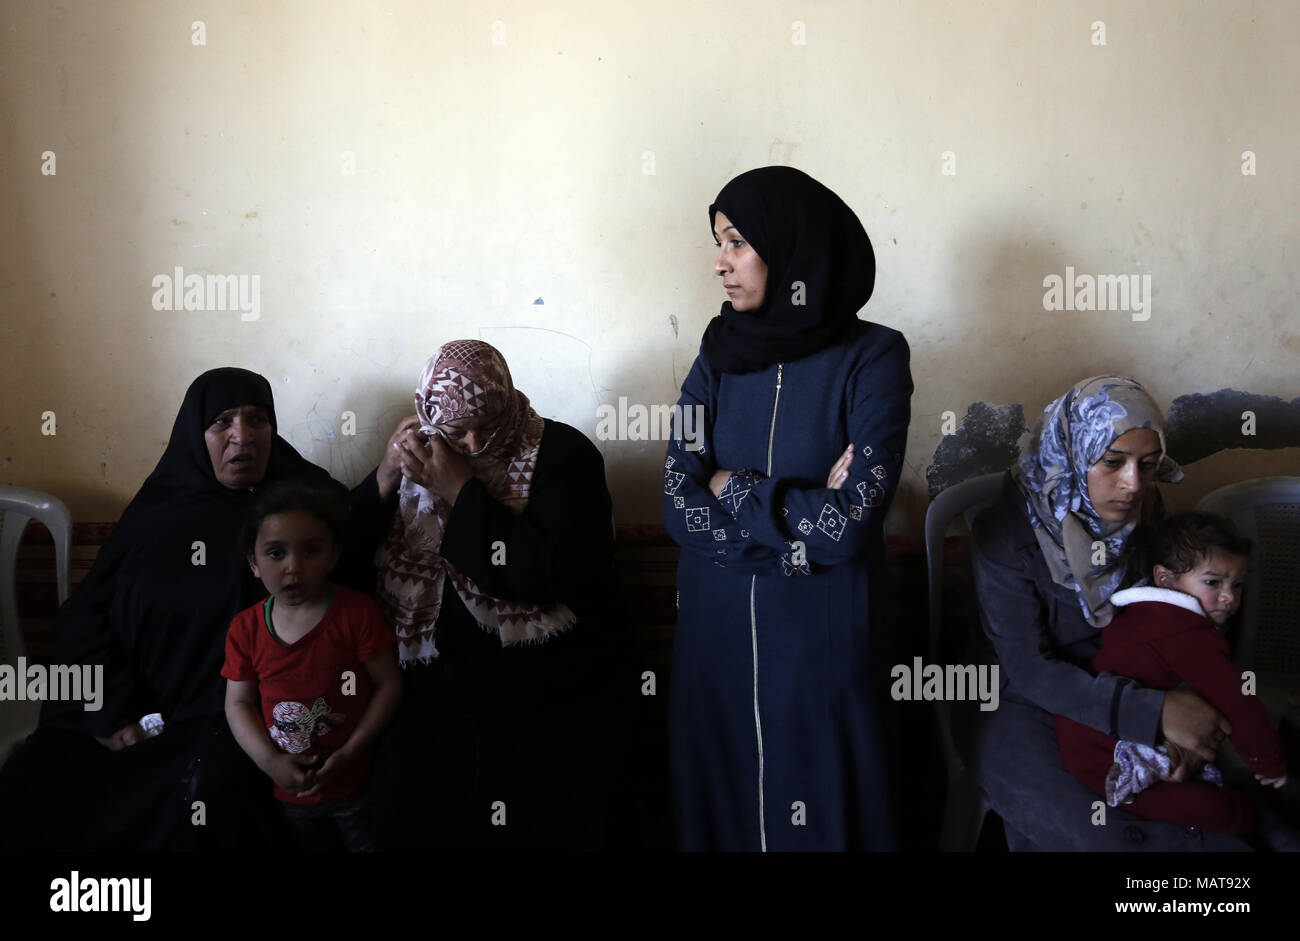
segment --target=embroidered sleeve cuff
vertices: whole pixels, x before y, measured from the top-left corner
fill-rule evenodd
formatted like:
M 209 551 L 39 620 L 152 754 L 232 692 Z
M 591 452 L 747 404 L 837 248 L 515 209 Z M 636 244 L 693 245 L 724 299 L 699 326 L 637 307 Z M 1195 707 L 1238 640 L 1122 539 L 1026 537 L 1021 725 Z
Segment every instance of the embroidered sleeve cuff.
M 718 500 L 733 517 L 737 517 L 740 507 L 748 496 L 753 487 L 766 478 L 763 474 L 755 470 L 742 469 L 733 472 L 718 496 Z

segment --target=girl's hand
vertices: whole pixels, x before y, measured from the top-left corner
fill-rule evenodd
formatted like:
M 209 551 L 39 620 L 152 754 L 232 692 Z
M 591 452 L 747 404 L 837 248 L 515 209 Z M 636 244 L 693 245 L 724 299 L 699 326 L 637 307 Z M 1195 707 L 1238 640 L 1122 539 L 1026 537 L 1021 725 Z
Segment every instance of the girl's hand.
M 315 773 L 313 782 L 305 789 L 299 792 L 296 796 L 302 798 L 314 796 L 339 776 L 355 761 L 355 757 L 347 748 L 343 747 L 331 753 L 325 761 Z
M 432 436 L 427 443 L 422 443 L 418 431 L 408 430 L 399 442 L 399 458 L 402 474 L 415 483 L 434 493 L 453 506 L 462 486 L 473 476 L 470 466 L 463 456 L 452 450 L 440 436 Z
M 1286 775 L 1276 778 L 1269 778 L 1256 774 L 1255 776 L 1257 780 L 1261 785 L 1273 787 L 1275 789 L 1283 787 L 1286 783 L 1287 779 Z
M 402 475 L 400 460 L 400 442 L 410 430 L 418 430 L 420 424 L 418 416 L 412 415 L 401 420 L 390 437 L 376 475 L 380 497 L 385 500 L 398 488 Z
M 1166 693 L 1161 715 L 1161 729 L 1166 739 L 1206 761 L 1213 761 L 1218 748 L 1226 737 L 1231 734 L 1231 723 L 1198 695 L 1188 690 L 1174 690 Z
M 317 772 L 313 770 L 320 760 L 318 755 L 294 754 L 277 751 L 269 760 L 263 769 L 281 789 L 289 793 L 297 793 L 314 785 Z
M 840 489 L 847 478 L 854 454 L 854 447 L 851 441 L 844 452 L 831 468 L 828 476 L 826 486 L 831 489 Z
M 133 722 L 121 728 L 111 736 L 107 738 L 96 737 L 97 741 L 112 751 L 119 751 L 137 743 L 148 736 L 138 722 Z
M 732 475 L 732 471 L 723 469 L 716 470 L 710 479 L 709 488 L 715 498 L 718 498 Z

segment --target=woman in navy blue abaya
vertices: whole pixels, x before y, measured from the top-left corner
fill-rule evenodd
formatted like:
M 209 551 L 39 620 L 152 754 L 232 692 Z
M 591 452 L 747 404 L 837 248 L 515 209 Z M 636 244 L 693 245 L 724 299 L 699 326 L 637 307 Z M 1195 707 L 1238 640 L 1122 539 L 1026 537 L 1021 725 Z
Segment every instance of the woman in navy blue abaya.
M 670 682 L 670 773 L 678 846 L 690 850 L 885 850 L 897 848 L 895 775 L 897 746 L 888 672 L 893 662 L 882 522 L 901 474 L 912 390 L 906 341 L 900 332 L 856 318 L 874 286 L 875 263 L 870 241 L 854 213 L 836 194 L 796 169 L 772 166 L 743 174 L 726 185 L 708 212 L 719 251 L 715 268 L 730 299 L 706 329 L 701 350 L 682 387 L 677 426 L 665 460 L 663 506 L 666 527 L 683 549 L 678 571 L 679 612 Z

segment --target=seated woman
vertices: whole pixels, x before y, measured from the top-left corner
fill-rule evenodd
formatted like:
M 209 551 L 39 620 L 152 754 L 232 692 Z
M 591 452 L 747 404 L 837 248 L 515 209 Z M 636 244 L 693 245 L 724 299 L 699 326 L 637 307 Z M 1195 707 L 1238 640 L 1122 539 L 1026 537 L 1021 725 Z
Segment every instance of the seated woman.
M 263 845 L 276 834 L 273 802 L 257 771 L 234 742 L 223 715 L 224 681 L 220 675 L 230 618 L 266 594 L 234 547 L 249 502 L 267 484 L 288 479 L 332 483 L 326 472 L 305 460 L 278 433 L 271 388 L 262 376 L 236 367 L 205 371 L 187 390 L 164 454 L 128 507 L 86 578 L 57 614 L 57 663 L 103 665 L 102 709 L 85 712 L 82 702 L 46 702 L 39 727 L 0 770 L 0 848 L 64 850 L 248 849 Z M 136 721 L 148 713 L 161 713 L 166 724 L 160 735 L 147 736 Z
M 392 522 L 378 556 L 380 608 L 396 629 L 407 694 L 376 760 L 375 781 L 380 849 L 599 849 L 607 844 L 609 732 L 614 723 L 605 686 L 613 681 L 632 694 L 640 679 L 631 669 L 616 675 L 607 657 L 613 541 L 611 507 L 601 455 L 587 438 L 571 426 L 541 418 L 514 384 L 499 351 L 478 340 L 446 343 L 428 362 L 416 387 L 416 416 L 391 454 L 366 483 L 379 514 Z
M 1001 666 L 1002 691 L 999 709 L 989 712 L 961 709 L 968 735 L 957 734 L 959 748 L 968 747 L 967 761 L 995 811 L 1003 818 L 1011 850 L 1248 850 L 1239 838 L 1138 818 L 1118 808 L 1106 808 L 1103 824 L 1094 805 L 1098 798 L 1063 767 L 1051 714 L 1060 714 L 1116 738 L 1154 746 L 1166 740 L 1208 761 L 1231 728 L 1226 719 L 1192 691 L 1144 689 L 1133 680 L 1104 673 L 1093 677 L 1088 668 L 1112 615 L 1111 595 L 1124 586 L 1123 547 L 1137 523 L 1163 512 L 1155 481 L 1181 481 L 1183 471 L 1165 453 L 1162 415 L 1140 384 L 1121 377 L 1096 377 L 1083 381 L 1048 406 L 1020 442 L 1021 456 L 1005 481 L 1001 498 L 977 517 L 972 533 L 974 576 L 984 630 Z

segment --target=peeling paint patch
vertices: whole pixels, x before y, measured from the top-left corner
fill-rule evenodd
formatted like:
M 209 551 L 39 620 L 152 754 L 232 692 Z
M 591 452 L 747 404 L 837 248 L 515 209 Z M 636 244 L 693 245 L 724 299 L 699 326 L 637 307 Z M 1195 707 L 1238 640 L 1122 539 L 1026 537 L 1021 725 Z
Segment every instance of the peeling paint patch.
M 1167 413 L 1166 436 L 1169 453 L 1180 463 L 1189 464 L 1221 451 L 1237 448 L 1274 449 L 1300 446 L 1300 397 L 1288 402 L 1280 397 L 1259 395 L 1225 388 L 1213 393 L 1183 395 L 1175 399 Z
M 929 492 L 932 499 L 948 487 L 978 475 L 1006 470 L 1018 455 L 1017 441 L 1027 428 L 1023 407 L 1018 404 L 998 404 L 978 402 L 971 404 L 959 427 L 953 434 L 945 435 L 936 449 L 933 461 L 926 471 Z
M 1288 402 L 1280 397 L 1260 395 L 1226 388 L 1210 394 L 1190 394 L 1177 397 L 1166 414 L 1166 444 L 1172 457 L 1184 466 L 1228 449 L 1275 449 L 1300 447 L 1300 397 Z M 1018 440 L 1027 429 L 1022 405 L 973 402 L 956 433 L 943 437 L 926 472 L 929 492 L 932 499 L 946 488 L 980 474 L 1007 470 L 1019 455 Z

